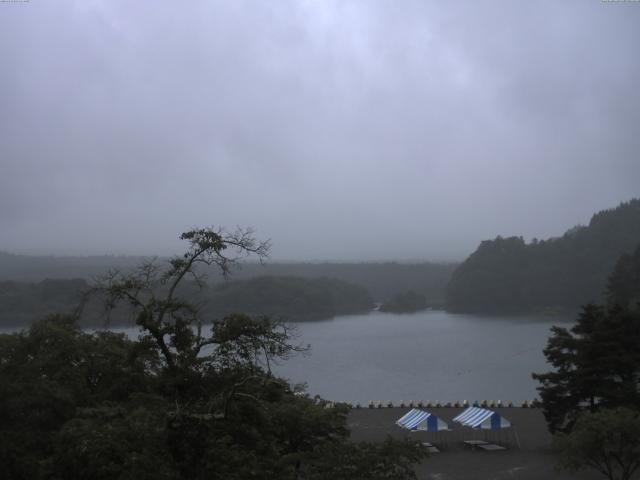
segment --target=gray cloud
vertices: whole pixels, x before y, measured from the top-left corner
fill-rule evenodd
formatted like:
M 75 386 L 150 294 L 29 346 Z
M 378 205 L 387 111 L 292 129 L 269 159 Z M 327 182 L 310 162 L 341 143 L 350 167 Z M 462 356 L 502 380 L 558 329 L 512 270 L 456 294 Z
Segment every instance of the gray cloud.
M 179 248 L 177 233 L 193 225 L 250 225 L 274 242 L 273 257 L 302 259 L 463 258 L 482 239 L 501 234 L 547 237 L 588 219 L 593 212 L 640 194 L 640 171 L 640 81 L 640 5 L 630 2 L 454 2 L 392 1 L 190 2 L 187 6 L 169 2 L 86 1 L 32 2 L 0 5 L 0 168 L 0 250 L 64 253 L 166 253 Z

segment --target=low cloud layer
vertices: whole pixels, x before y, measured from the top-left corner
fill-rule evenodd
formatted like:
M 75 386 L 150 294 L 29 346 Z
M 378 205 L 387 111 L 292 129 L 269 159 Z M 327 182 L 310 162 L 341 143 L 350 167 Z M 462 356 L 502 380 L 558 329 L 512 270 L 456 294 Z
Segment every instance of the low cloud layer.
M 35 1 L 0 4 L 0 250 L 36 253 L 105 253 L 164 254 L 180 250 L 177 234 L 190 227 L 206 225 L 253 226 L 261 237 L 271 237 L 275 259 L 462 259 L 484 238 L 517 234 L 526 238 L 558 235 L 574 224 L 587 222 L 593 212 L 640 195 L 640 3 L 630 2 L 572 1 L 509 2 L 339 1 L 217 2 Z

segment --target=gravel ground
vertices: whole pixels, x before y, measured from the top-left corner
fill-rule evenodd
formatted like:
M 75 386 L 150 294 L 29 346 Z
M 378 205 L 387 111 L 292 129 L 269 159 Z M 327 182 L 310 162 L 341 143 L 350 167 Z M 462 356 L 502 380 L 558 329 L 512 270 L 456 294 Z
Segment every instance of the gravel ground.
M 541 410 L 528 408 L 504 408 L 494 409 L 510 421 L 514 426 L 520 445 L 519 449 L 514 433 L 507 431 L 475 432 L 450 421 L 464 409 L 459 408 L 434 408 L 426 409 L 449 423 L 454 431 L 437 434 L 423 432 L 411 433 L 395 425 L 395 421 L 411 409 L 407 408 L 388 408 L 374 409 L 363 408 L 351 410 L 348 419 L 354 441 L 380 441 L 390 435 L 396 438 L 411 438 L 430 442 L 440 448 L 442 452 L 433 454 L 423 463 L 415 467 L 419 479 L 438 480 L 484 479 L 491 480 L 515 479 L 528 480 L 552 480 L 603 479 L 598 473 L 587 470 L 574 474 L 554 469 L 556 459 L 551 447 L 551 437 L 547 431 L 545 422 Z M 491 452 L 478 450 L 472 451 L 463 445 L 463 440 L 471 439 L 485 440 L 506 446 L 507 450 Z

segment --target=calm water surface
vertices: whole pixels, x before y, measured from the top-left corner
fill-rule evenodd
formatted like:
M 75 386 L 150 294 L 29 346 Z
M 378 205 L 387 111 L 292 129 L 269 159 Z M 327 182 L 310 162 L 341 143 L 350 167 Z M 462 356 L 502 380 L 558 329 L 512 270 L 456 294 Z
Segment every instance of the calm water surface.
M 536 384 L 531 378 L 531 372 L 543 372 L 549 369 L 542 352 L 553 324 L 571 325 L 566 319 L 555 317 L 494 317 L 452 314 L 441 311 L 426 311 L 413 314 L 398 314 L 375 312 L 369 314 L 337 317 L 331 320 L 296 324 L 298 343 L 311 345 L 310 354 L 297 356 L 275 367 L 278 375 L 287 378 L 293 383 L 307 382 L 309 393 L 333 400 L 354 402 L 416 400 L 446 402 L 460 400 L 498 400 L 519 402 L 537 397 Z M 137 328 L 117 329 L 137 338 Z
M 509 317 L 497 318 L 450 314 L 440 310 L 401 315 L 377 312 L 361 315 L 337 317 L 329 321 L 298 324 L 299 343 L 311 344 L 311 355 L 292 359 L 278 367 L 278 373 L 294 382 L 308 382 L 308 391 L 333 400 L 366 402 L 373 400 L 419 400 L 444 401 L 487 399 L 519 402 L 536 397 L 536 383 L 531 379 L 531 372 L 543 372 L 549 368 L 542 353 L 552 325 L 567 322 L 557 318 Z

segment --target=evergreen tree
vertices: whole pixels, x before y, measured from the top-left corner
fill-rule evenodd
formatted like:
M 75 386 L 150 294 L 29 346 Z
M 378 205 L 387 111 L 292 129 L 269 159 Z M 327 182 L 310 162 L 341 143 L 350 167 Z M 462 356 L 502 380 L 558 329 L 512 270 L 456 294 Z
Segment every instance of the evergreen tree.
M 609 304 L 631 309 L 636 309 L 640 307 L 640 243 L 634 253 L 621 256 L 616 265 L 609 279 L 608 286 L 608 300 Z
M 608 309 L 594 305 L 586 305 L 583 310 L 576 325 L 570 329 L 554 327 L 544 353 L 549 363 L 554 367 L 554 371 L 540 374 L 532 374 L 541 384 L 539 388 L 544 414 L 551 432 L 570 430 L 581 412 L 585 410 L 595 411 L 600 408 L 621 406 L 640 407 L 640 395 L 638 391 L 638 380 L 640 376 L 640 314 L 617 308 Z
M 578 417 L 584 410 L 595 411 L 599 409 L 623 406 L 634 408 L 640 407 L 640 309 L 631 307 L 633 298 L 639 287 L 637 282 L 638 250 L 635 255 L 625 255 L 621 257 L 614 272 L 610 277 L 608 295 L 610 302 L 607 306 L 587 305 L 583 308 L 576 325 L 569 329 L 554 326 L 544 353 L 554 370 L 546 373 L 533 374 L 533 378 L 541 383 L 539 390 L 547 423 L 551 432 L 570 431 Z

